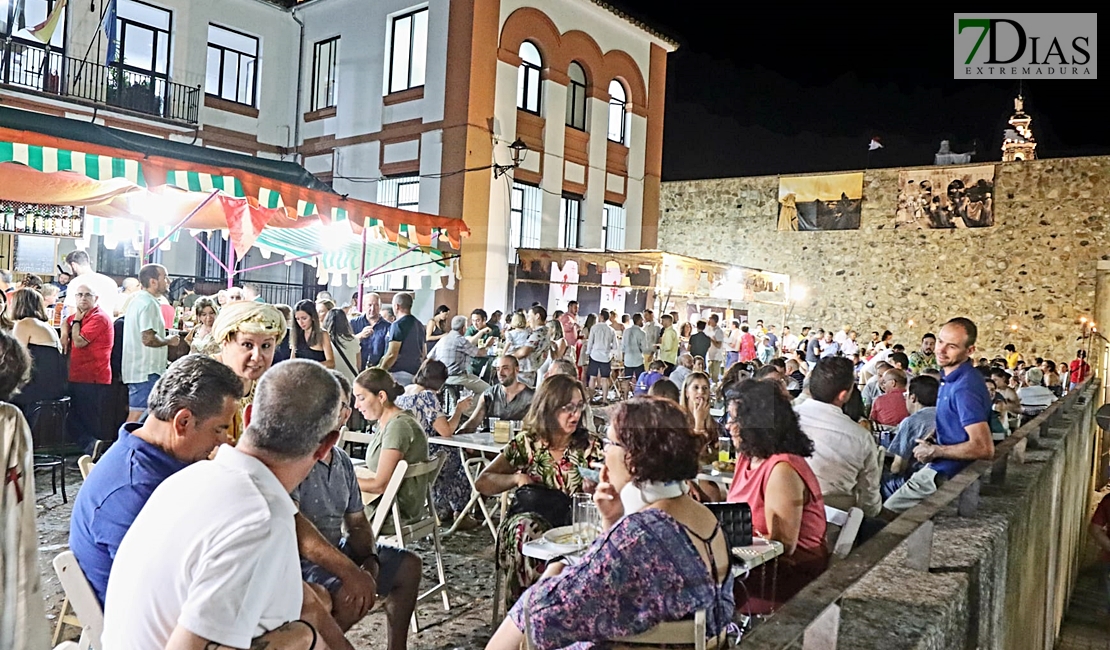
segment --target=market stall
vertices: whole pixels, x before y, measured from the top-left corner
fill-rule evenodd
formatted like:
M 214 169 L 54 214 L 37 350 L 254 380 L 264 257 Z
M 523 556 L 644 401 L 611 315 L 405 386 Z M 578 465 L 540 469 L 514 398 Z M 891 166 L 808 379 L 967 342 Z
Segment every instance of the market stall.
M 687 317 L 707 311 L 724 311 L 726 318 L 746 318 L 748 303 L 759 303 L 786 306 L 790 295 L 790 279 L 788 275 L 719 262 L 699 259 L 658 250 L 612 251 L 569 249 L 517 249 L 518 263 L 513 276 L 513 304 L 515 308 L 526 308 L 534 302 L 546 305 L 549 310 L 565 309 L 569 301 L 578 300 L 581 314 L 608 308 L 622 314 L 640 311 L 650 306 L 658 313 L 676 311 Z

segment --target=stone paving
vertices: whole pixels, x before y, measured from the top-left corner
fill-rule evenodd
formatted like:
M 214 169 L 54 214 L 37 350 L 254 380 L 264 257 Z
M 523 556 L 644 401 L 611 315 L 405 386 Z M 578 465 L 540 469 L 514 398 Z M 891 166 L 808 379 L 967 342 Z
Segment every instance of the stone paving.
M 1094 563 L 1096 552 L 1094 544 L 1088 539 L 1081 556 L 1081 566 L 1056 645 L 1056 650 L 1110 650 L 1110 598 L 1103 586 Z M 1092 494 L 1092 515 L 1093 508 L 1107 492 Z

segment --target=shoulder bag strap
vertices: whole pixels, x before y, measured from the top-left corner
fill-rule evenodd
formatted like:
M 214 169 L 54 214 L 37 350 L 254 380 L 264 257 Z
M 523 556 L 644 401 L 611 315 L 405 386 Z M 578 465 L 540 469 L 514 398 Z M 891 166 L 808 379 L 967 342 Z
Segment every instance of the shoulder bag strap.
M 341 358 L 352 373 L 352 374 L 357 376 L 359 373 L 353 366 L 346 356 L 341 347 L 337 345 L 333 345 L 334 350 L 338 353 Z

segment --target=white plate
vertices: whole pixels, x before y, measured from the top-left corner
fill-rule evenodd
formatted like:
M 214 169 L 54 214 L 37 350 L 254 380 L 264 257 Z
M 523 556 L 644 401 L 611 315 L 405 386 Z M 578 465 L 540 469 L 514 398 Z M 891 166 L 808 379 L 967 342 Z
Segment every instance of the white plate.
M 558 553 L 568 553 L 578 550 L 585 545 L 567 541 L 573 538 L 574 526 L 565 526 L 550 530 L 543 535 L 544 541 Z

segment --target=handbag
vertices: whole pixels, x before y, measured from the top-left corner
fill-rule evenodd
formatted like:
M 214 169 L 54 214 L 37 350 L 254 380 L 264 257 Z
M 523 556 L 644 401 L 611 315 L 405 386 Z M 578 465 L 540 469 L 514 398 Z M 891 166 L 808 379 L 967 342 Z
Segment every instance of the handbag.
M 730 548 L 750 546 L 753 540 L 752 515 L 750 506 L 746 503 L 715 502 L 703 504 L 714 513 L 724 533 Z
M 525 513 L 532 513 L 538 515 L 554 528 L 569 525 L 571 521 L 571 509 L 572 501 L 571 497 L 561 491 L 540 485 L 531 484 L 520 487 L 514 492 L 512 502 L 508 510 L 508 517 Z

